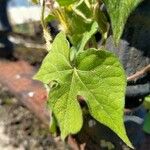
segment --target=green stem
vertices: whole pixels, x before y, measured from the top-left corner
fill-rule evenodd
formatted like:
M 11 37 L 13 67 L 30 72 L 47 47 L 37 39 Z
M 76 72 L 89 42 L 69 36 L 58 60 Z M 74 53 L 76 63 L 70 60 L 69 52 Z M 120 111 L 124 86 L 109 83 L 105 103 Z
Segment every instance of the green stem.
M 45 0 L 42 1 L 42 5 L 41 18 L 41 24 L 44 30 L 45 27 L 46 29 L 44 20 L 45 10 Z

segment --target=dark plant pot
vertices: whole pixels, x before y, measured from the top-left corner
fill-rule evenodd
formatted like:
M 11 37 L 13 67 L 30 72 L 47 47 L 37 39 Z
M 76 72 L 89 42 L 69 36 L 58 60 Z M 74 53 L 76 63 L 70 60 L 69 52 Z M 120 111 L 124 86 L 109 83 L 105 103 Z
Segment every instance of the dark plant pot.
M 13 54 L 13 44 L 9 41 L 8 36 L 8 35 L 12 30 L 8 20 L 7 11 L 7 6 L 8 0 L 0 0 L 0 57 L 5 58 L 12 58 Z
M 135 109 L 129 110 L 128 109 L 125 113 L 125 125 L 127 133 L 128 136 L 130 140 L 136 149 L 140 148 L 144 140 L 145 136 L 144 132 L 143 131 L 143 126 L 144 120 L 146 113 L 146 111 L 144 107 L 142 106 L 139 107 Z
M 75 138 L 79 144 L 83 144 L 86 143 L 85 148 L 85 149 L 90 150 L 99 150 L 97 149 L 107 150 L 111 147 L 116 150 L 121 150 L 125 148 L 128 148 L 124 142 L 111 130 L 107 127 L 102 124 L 101 124 L 94 119 L 90 116 L 86 115 L 84 119 L 84 124 L 82 129 L 79 134 L 76 135 Z M 140 107 L 133 110 L 125 110 L 125 117 L 124 121 L 127 134 L 134 147 L 138 150 L 141 147 L 145 137 L 144 133 L 142 129 L 145 115 L 146 114 L 146 110 L 141 106 Z
M 6 33 L 11 32 L 12 29 L 11 28 L 10 24 L 8 20 L 7 11 L 7 4 L 9 0 L 0 0 L 0 32 L 2 33 Z

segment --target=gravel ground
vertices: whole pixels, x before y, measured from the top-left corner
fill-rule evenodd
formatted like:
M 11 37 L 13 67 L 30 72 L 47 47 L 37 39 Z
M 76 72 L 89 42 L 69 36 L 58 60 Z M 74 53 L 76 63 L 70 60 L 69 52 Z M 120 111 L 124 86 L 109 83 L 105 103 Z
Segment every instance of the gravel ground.
M 59 140 L 59 138 L 52 138 L 48 133 L 44 127 L 44 125 L 32 114 L 26 109 L 22 107 L 17 105 L 17 100 L 10 95 L 7 91 L 8 90 L 0 88 L 0 150 L 65 150 L 70 149 L 64 143 Z

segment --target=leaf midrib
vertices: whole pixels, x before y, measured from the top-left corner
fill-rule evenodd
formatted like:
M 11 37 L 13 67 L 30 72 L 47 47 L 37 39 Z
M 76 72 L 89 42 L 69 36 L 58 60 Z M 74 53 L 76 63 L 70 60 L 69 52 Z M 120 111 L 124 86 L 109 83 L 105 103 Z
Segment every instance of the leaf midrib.
M 70 93 L 72 85 L 74 73 L 73 72 L 72 77 L 70 83 L 71 86 L 69 86 L 69 91 L 67 95 L 69 95 L 67 97 L 67 102 L 66 101 L 67 106 L 65 110 L 65 119 L 66 117 L 66 111 L 68 107 L 68 100 L 69 98 L 68 97 L 70 97 L 69 94 L 70 96 Z M 64 122 L 65 122 L 63 125 L 67 125 L 66 124 L 66 118 Z M 64 130 L 64 126 L 63 127 Z M 73 70 L 73 69 L 72 68 L 72 70 Z

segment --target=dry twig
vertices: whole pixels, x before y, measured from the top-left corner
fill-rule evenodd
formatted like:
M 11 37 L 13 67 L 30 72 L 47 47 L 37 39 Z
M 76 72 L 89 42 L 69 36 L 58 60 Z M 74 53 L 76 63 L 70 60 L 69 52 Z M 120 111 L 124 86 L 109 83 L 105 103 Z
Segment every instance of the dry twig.
M 136 80 L 145 74 L 150 72 L 150 64 L 144 68 L 143 69 L 128 77 L 127 76 L 127 81 L 131 81 Z

